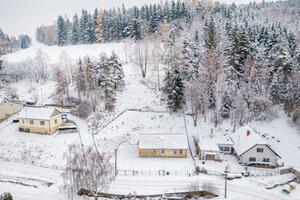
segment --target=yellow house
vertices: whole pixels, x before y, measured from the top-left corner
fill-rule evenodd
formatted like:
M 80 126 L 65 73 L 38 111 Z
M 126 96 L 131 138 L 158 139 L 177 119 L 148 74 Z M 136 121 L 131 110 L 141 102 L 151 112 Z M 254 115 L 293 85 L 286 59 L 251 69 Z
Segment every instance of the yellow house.
M 62 113 L 58 110 L 54 108 L 42 107 L 25 107 L 19 115 L 19 129 L 20 131 L 37 133 L 46 134 L 51 134 L 55 133 L 60 126 L 63 125 Z
M 23 105 L 19 103 L 17 103 L 6 98 L 1 98 L 0 96 L 0 122 L 1 122 L 5 120 L 11 116 L 19 112 L 23 109 Z
M 188 145 L 186 135 L 182 134 L 140 134 L 139 139 L 139 157 L 164 157 L 183 158 L 187 157 Z

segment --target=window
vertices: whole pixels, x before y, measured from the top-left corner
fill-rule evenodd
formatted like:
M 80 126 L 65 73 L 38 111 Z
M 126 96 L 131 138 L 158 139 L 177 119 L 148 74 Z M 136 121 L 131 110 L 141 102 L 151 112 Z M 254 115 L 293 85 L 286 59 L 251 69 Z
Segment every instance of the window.
M 177 151 L 175 149 L 174 154 L 177 154 Z
M 161 153 L 164 154 L 164 150 L 161 150 Z
M 41 126 L 45 125 L 45 121 L 40 121 L 40 125 L 43 125 Z
M 219 147 L 220 151 L 224 152 L 222 151 L 224 151 L 224 147 L 220 146 Z
M 257 148 L 257 152 L 262 153 L 263 153 L 263 150 L 265 149 L 261 148 Z
M 269 162 L 271 160 L 268 158 L 263 158 L 263 162 Z
M 256 160 L 256 158 L 254 157 L 250 157 L 249 160 L 249 162 L 255 162 Z
M 156 154 L 156 150 L 154 150 L 153 153 Z
M 181 150 L 178 152 L 181 154 L 184 152 Z
M 54 123 L 57 124 L 57 119 L 55 119 Z
M 33 125 L 34 124 L 34 120 L 30 120 L 30 124 Z
M 226 147 L 225 146 L 224 151 L 230 151 L 230 147 Z
M 25 120 L 23 118 L 22 123 L 25 124 Z

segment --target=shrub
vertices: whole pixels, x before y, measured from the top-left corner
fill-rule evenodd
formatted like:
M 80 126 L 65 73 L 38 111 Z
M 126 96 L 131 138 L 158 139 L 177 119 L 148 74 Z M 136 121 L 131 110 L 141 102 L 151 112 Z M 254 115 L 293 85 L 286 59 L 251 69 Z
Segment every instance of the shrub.
M 0 200 L 13 200 L 13 199 L 12 195 L 8 192 L 6 192 L 1 195 L 0 196 Z

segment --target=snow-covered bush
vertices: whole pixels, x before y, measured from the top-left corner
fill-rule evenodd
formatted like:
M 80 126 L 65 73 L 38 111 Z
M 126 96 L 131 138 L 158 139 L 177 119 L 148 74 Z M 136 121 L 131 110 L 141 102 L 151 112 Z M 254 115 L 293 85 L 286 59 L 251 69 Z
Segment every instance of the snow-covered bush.
M 270 120 L 276 117 L 276 112 L 273 108 L 273 104 L 272 101 L 266 98 L 262 97 L 255 97 L 251 102 L 250 106 L 251 118 L 254 120 Z
M 298 107 L 297 107 L 293 113 L 293 122 L 299 125 L 300 125 L 300 106 Z
M 13 199 L 12 195 L 8 192 L 6 192 L 1 195 L 0 196 L 0 200 L 13 200 Z
M 201 187 L 202 191 L 208 192 L 214 194 L 216 194 L 218 190 L 217 189 L 215 185 L 211 183 L 203 183 Z
M 89 103 L 85 102 L 82 102 L 72 110 L 71 113 L 79 117 L 84 119 L 87 118 L 92 111 L 92 107 Z

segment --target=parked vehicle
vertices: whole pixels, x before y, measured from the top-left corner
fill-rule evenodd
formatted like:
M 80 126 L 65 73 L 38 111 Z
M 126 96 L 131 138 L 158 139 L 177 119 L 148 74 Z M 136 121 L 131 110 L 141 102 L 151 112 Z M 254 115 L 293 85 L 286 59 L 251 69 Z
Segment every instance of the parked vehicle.
M 241 179 L 242 178 L 242 174 L 238 173 L 228 173 L 227 175 L 227 179 L 230 180 L 237 179 Z M 226 177 L 225 176 L 225 173 L 223 171 L 222 176 Z

